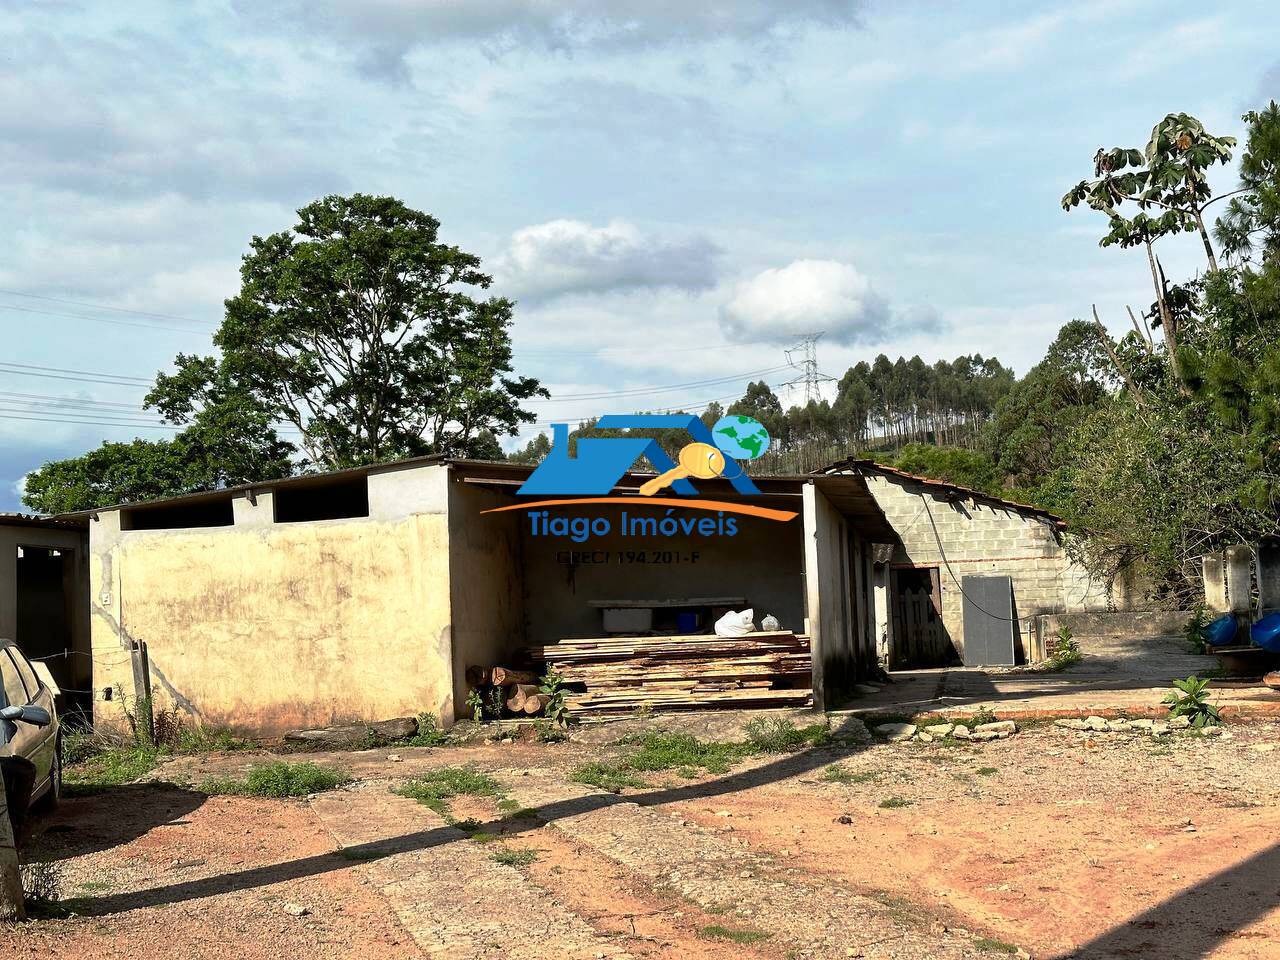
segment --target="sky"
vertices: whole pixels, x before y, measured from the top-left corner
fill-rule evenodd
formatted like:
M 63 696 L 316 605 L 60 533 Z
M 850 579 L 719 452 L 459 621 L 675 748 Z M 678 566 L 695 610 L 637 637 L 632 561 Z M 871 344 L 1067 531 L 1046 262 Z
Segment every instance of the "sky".
M 551 422 L 643 407 L 693 409 L 740 395 L 748 379 L 764 379 L 795 401 L 783 349 L 819 330 L 818 365 L 832 377 L 880 353 L 936 360 L 977 352 L 1026 372 L 1065 322 L 1097 310 L 1117 334 L 1127 328 L 1126 303 L 1141 308 L 1153 299 L 1142 253 L 1099 248 L 1101 215 L 1059 209 L 1061 194 L 1090 173 L 1098 146 L 1142 146 L 1165 113 L 1188 111 L 1218 135 L 1242 135 L 1241 114 L 1280 96 L 1280 56 L 1272 4 L 1113 0 L 1065 4 L 818 0 L 327 0 L 174 4 L 0 1 L 0 511 L 18 510 L 22 477 L 45 462 L 83 453 L 104 441 L 172 435 L 139 405 L 148 383 L 180 353 L 206 353 L 251 237 L 290 228 L 297 208 L 328 193 L 390 194 L 440 219 L 442 240 L 482 256 L 496 294 L 516 299 L 516 367 L 552 390 L 518 444 Z M 1165 240 L 1161 254 L 1171 279 L 1204 269 L 1196 240 Z M 1213 184 L 1229 190 L 1236 174 L 1222 167 Z

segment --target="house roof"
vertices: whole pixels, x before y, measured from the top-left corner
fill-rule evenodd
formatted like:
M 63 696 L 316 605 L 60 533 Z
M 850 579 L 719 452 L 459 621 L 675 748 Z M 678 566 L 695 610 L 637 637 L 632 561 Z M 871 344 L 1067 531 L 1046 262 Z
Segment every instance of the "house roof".
M 515 489 L 536 469 L 533 465 L 499 461 L 472 460 L 431 455 L 340 470 L 198 492 L 164 499 L 122 504 L 71 513 L 52 519 L 74 526 L 82 526 L 96 514 L 122 509 L 139 510 L 156 507 L 213 502 L 256 491 L 262 493 L 277 489 L 303 488 L 363 477 L 371 474 L 431 465 L 446 465 L 465 481 Z M 861 476 L 847 475 L 838 484 L 834 478 L 811 475 L 751 475 L 764 497 L 798 496 L 805 483 L 815 482 L 827 497 L 848 517 L 856 522 L 859 532 L 874 542 L 897 543 L 898 537 Z M 736 491 L 727 480 L 698 481 L 699 491 L 709 497 L 728 500 L 749 499 Z M 631 493 L 656 473 L 632 471 L 620 477 L 614 492 Z
M 52 528 L 59 529 L 84 529 L 87 524 L 86 518 L 70 517 L 48 517 L 10 512 L 0 512 L 0 526 Z
M 1041 508 L 995 496 L 969 487 L 917 475 L 868 459 L 852 457 L 836 462 L 816 473 L 826 475 L 837 474 L 849 471 L 878 474 L 889 478 L 918 486 L 940 494 L 945 498 L 964 498 L 1006 509 L 1041 520 L 1059 529 L 1065 529 L 1068 523 L 1059 516 Z

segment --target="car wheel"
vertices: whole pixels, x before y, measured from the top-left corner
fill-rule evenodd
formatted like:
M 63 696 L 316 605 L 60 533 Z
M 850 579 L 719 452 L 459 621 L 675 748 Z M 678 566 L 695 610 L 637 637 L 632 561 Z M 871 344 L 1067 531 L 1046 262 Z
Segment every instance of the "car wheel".
M 40 812 L 49 812 L 56 807 L 61 798 L 63 783 L 63 774 L 62 739 L 59 734 L 56 743 L 55 754 L 51 769 L 49 788 L 33 807 Z

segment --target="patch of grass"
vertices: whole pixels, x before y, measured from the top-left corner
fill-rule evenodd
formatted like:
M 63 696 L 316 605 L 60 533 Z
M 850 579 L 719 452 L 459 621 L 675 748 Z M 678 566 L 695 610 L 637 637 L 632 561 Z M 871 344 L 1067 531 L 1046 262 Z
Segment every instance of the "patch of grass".
M 724 940 L 740 945 L 749 945 L 768 940 L 772 937 L 771 933 L 745 929 L 735 929 L 715 924 L 703 927 L 698 931 L 699 935 L 707 939 Z
M 712 774 L 726 773 L 732 763 L 743 755 L 743 746 L 736 744 L 701 740 L 688 734 L 660 731 L 651 731 L 638 737 L 639 749 L 624 761 L 630 769 L 640 771 L 656 771 L 684 767 L 701 768 Z
M 978 769 L 975 771 L 978 775 L 985 776 L 989 776 L 997 774 L 999 769 L 992 767 L 983 767 Z
M 596 787 L 614 793 L 619 793 L 626 788 L 642 788 L 648 786 L 647 782 L 636 777 L 622 764 L 597 761 L 578 766 L 569 776 L 572 781 Z
M 531 849 L 504 849 L 493 852 L 491 858 L 494 862 L 508 866 L 517 867 L 528 866 L 537 860 L 538 852 Z
M 342 858 L 350 861 L 361 862 L 376 860 L 390 855 L 388 851 L 378 849 L 356 848 L 342 848 L 337 852 Z
M 448 800 L 456 796 L 465 795 L 499 797 L 502 791 L 497 782 L 484 773 L 468 768 L 453 767 L 438 769 L 418 778 L 412 779 L 391 789 L 395 794 L 413 799 L 445 817 L 449 816 Z
M 974 947 L 982 951 L 1007 954 L 1012 955 L 1017 954 L 1019 948 L 1014 945 L 997 939 L 985 937 L 979 937 L 971 941 Z
M 745 728 L 745 748 L 754 753 L 775 753 L 790 752 L 806 747 L 821 746 L 833 738 L 829 726 L 821 723 L 798 728 L 788 719 L 775 717 L 753 719 Z
M 137 746 L 108 749 L 99 749 L 86 756 L 84 744 L 76 743 L 78 761 L 74 766 L 63 754 L 67 765 L 64 771 L 64 792 L 69 796 L 82 796 L 94 794 L 106 789 L 134 781 L 144 776 L 157 766 L 162 756 L 161 752 L 153 748 Z
M 478 843 L 489 843 L 497 841 L 500 838 L 494 834 L 482 831 L 474 831 L 470 833 L 469 839 Z
M 907 807 L 911 805 L 911 801 L 898 796 L 892 796 L 881 801 L 878 806 L 883 809 L 891 809 Z
M 879 779 L 882 775 L 880 771 L 850 771 L 838 765 L 833 765 L 825 769 L 823 777 L 825 781 L 846 784 L 859 784 L 873 782 Z
M 351 782 L 352 778 L 348 774 L 309 762 L 297 763 L 279 761 L 252 767 L 243 779 L 229 778 L 205 780 L 198 789 L 209 795 L 233 795 L 272 798 L 302 797 L 334 789 Z

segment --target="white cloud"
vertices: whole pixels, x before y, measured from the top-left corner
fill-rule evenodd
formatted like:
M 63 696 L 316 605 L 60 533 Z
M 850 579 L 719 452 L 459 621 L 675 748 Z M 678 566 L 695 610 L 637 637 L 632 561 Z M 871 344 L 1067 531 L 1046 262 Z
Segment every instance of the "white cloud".
M 581 50 L 625 51 L 689 41 L 752 40 L 778 41 L 801 27 L 850 28 L 858 26 L 862 0 L 702 0 L 693 4 L 679 0 L 467 0 L 312 0 L 263 13 L 258 5 L 241 1 L 235 4 L 242 16 L 254 17 L 263 28 L 299 30 L 326 37 L 344 46 L 359 45 L 359 63 L 365 74 L 403 81 L 409 76 L 404 58 L 411 50 L 451 42 L 478 45 L 492 57 L 521 48 L 568 53 Z
M 829 342 L 844 344 L 875 344 L 909 333 L 941 328 L 936 312 L 925 306 L 896 311 L 885 297 L 875 291 L 869 279 L 851 265 L 829 260 L 797 260 L 785 267 L 766 270 L 738 285 L 732 299 L 720 309 L 722 333 L 731 341 L 784 342 L 809 333 L 823 332 Z
M 516 296 L 537 300 L 578 293 L 598 294 L 645 289 L 671 288 L 693 292 L 707 289 L 715 283 L 717 248 L 706 237 L 672 240 L 644 233 L 628 222 L 616 220 L 600 228 L 579 220 L 560 219 L 519 229 L 513 235 L 507 251 L 496 260 L 495 269 L 502 290 Z

